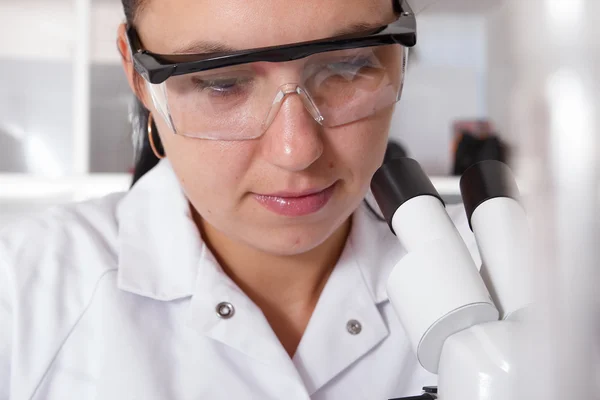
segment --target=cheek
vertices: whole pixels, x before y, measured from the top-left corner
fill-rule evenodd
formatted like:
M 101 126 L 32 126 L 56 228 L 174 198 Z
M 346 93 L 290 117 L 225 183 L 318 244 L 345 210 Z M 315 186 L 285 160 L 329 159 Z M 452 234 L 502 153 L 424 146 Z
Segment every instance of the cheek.
M 252 157 L 252 147 L 250 142 L 225 142 L 195 139 L 171 134 L 161 135 L 168 158 L 190 200 L 199 211 L 211 209 L 232 207 L 240 194 L 245 175 L 248 170 Z
M 363 186 L 368 183 L 376 171 L 381 165 L 387 146 L 391 116 L 391 112 L 380 115 L 376 118 L 368 119 L 354 123 L 333 132 L 332 133 L 332 146 L 335 158 L 351 177 L 353 186 Z

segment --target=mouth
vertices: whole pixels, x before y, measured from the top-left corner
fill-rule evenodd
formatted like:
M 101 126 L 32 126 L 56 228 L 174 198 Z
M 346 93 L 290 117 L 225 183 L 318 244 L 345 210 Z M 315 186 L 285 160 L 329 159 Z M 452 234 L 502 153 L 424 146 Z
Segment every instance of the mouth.
M 290 217 L 298 217 L 313 214 L 324 208 L 329 202 L 334 193 L 337 183 L 337 182 L 323 189 L 312 189 L 300 191 L 285 191 L 269 194 L 253 194 L 254 198 L 263 206 L 268 210 L 277 214 Z

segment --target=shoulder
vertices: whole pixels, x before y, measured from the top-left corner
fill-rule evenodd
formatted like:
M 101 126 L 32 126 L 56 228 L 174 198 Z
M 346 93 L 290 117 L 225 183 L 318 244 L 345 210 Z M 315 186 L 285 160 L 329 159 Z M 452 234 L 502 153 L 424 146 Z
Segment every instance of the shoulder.
M 123 194 L 116 194 L 101 199 L 75 204 L 53 207 L 38 214 L 23 218 L 0 229 L 0 325 L 8 327 L 0 336 L 0 398 L 7 393 L 2 390 L 12 390 L 17 397 L 34 387 L 54 360 L 55 355 L 79 321 L 93 298 L 98 284 L 109 272 L 117 268 L 116 250 L 117 232 L 116 208 Z M 45 332 L 40 337 L 34 332 Z
M 58 276 L 76 276 L 85 281 L 87 277 L 92 280 L 109 268 L 116 265 L 116 251 L 117 229 L 116 208 L 123 194 L 115 194 L 96 200 L 53 207 L 37 214 L 22 218 L 0 229 L 0 257 L 8 274 L 12 276 L 20 290 L 27 291 L 37 285 L 41 285 Z

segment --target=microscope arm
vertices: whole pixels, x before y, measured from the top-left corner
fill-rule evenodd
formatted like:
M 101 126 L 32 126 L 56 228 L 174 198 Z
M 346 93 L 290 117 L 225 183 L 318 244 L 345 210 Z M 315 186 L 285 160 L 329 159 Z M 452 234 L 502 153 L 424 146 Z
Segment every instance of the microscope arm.
M 462 177 L 460 184 L 463 201 L 470 225 L 474 233 L 483 263 L 481 274 L 501 314 L 501 321 L 477 325 L 448 337 L 444 345 L 439 362 L 439 386 L 442 400 L 500 400 L 517 398 L 517 383 L 525 341 L 525 316 L 533 301 L 531 292 L 532 282 L 532 259 L 528 221 L 523 207 L 518 203 L 519 193 L 515 179 L 507 165 L 497 161 L 484 161 L 469 168 Z
M 439 398 L 443 400 L 502 400 L 514 398 L 517 360 L 519 353 L 516 344 L 523 333 L 523 324 L 519 317 L 529 304 L 528 282 L 514 282 L 527 274 L 527 251 L 515 251 L 526 245 L 526 220 L 523 209 L 517 204 L 504 164 L 484 164 L 466 172 L 460 185 L 470 223 L 473 229 L 484 264 L 482 270 L 486 283 L 479 273 L 464 243 L 446 212 L 441 199 L 416 161 L 403 158 L 387 160 L 372 180 L 372 191 L 392 230 L 409 253 L 398 262 L 389 277 L 387 287 L 390 300 L 406 331 L 421 365 L 429 371 L 439 375 Z M 438 394 L 426 393 L 417 399 L 437 398 Z M 499 313 L 495 305 L 500 307 L 503 319 L 499 321 Z

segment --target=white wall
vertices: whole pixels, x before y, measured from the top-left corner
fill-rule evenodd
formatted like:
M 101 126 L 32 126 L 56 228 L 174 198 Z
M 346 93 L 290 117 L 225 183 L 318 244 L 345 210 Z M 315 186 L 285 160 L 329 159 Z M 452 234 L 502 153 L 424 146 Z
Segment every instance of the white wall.
M 488 43 L 488 100 L 490 117 L 498 128 L 499 135 L 508 143 L 514 145 L 518 144 L 518 138 L 514 137 L 509 125 L 510 103 L 512 83 L 516 77 L 512 76 L 510 46 L 506 44 L 506 40 L 510 37 L 508 33 L 509 26 L 505 23 L 511 19 L 506 15 L 509 7 L 501 6 L 489 13 L 487 17 Z
M 0 37 L 6 38 L 0 42 L 0 145 L 8 156 L 0 157 L 0 172 L 26 172 L 52 177 L 72 174 L 74 136 L 83 134 L 74 130 L 74 95 L 73 56 L 76 33 L 74 0 L 12 0 L 0 2 Z M 131 143 L 127 107 L 132 95 L 122 70 L 116 45 L 117 26 L 124 20 L 120 0 L 107 3 L 93 3 L 90 25 L 91 59 L 90 71 L 91 83 L 91 106 L 90 171 L 95 172 L 125 172 L 131 169 L 133 162 L 133 147 Z
M 483 3 L 497 0 L 413 0 L 417 13 L 434 1 L 437 5 L 418 15 L 419 39 L 418 51 L 411 56 L 404 94 L 393 119 L 392 136 L 405 144 L 410 154 L 419 160 L 431 175 L 445 175 L 450 171 L 452 162 L 450 153 L 451 125 L 456 118 L 477 118 L 487 115 L 488 105 L 496 112 L 500 105 L 490 100 L 487 94 L 487 73 L 486 36 L 488 32 L 484 15 L 480 8 Z M 44 140 L 53 144 L 46 147 L 63 166 L 71 165 L 73 141 L 73 103 L 72 59 L 76 26 L 74 0 L 0 0 L 0 54 L 0 122 L 20 127 L 22 132 L 44 132 Z M 91 168 L 93 172 L 122 172 L 130 165 L 132 152 L 125 100 L 130 93 L 121 72 L 115 42 L 116 28 L 123 18 L 119 0 L 101 1 L 93 0 L 91 19 L 92 94 L 91 105 Z M 37 206 L 35 202 L 24 207 L 18 202 L 0 204 L 0 225 L 16 215 Z M 469 12 L 476 5 L 477 12 Z M 129 182 L 121 182 L 124 189 Z M 19 155 L 16 150 L 9 155 Z M 43 173 L 52 172 L 47 167 Z M 0 175 L 3 167 L 0 161 Z
M 75 17 L 73 5 L 73 1 L 56 0 L 52 1 L 44 0 L 2 0 L 0 4 L 0 37 L 2 38 L 0 52 L 7 58 L 39 60 L 43 59 L 62 60 L 66 61 L 70 58 L 74 47 L 73 32 L 75 28 Z
M 487 29 L 485 14 L 479 9 L 485 1 L 478 0 L 440 1 L 418 15 L 419 41 L 417 51 L 411 56 L 404 94 L 393 120 L 392 136 L 405 144 L 410 154 L 418 159 L 430 174 L 445 175 L 451 170 L 452 158 L 450 152 L 451 126 L 456 118 L 480 118 L 488 115 L 487 74 L 488 60 L 486 52 Z M 1 83 L 6 92 L 12 93 L 13 99 L 21 90 L 21 85 L 34 70 L 43 71 L 38 62 L 48 60 L 53 65 L 60 63 L 66 67 L 42 77 L 49 82 L 50 75 L 55 77 L 54 86 L 47 91 L 28 91 L 33 105 L 25 112 L 39 114 L 38 125 L 57 118 L 45 114 L 61 114 L 64 118 L 54 124 L 55 134 L 47 135 L 59 138 L 62 144 L 56 151 L 60 160 L 67 162 L 70 158 L 64 155 L 71 143 L 67 136 L 71 134 L 71 86 L 69 66 L 73 49 L 72 34 L 75 27 L 73 2 L 69 0 L 20 0 L 0 2 L 0 35 L 14 40 L 1 42 L 0 58 L 29 59 L 21 73 L 13 69 Z M 115 41 L 116 28 L 123 19 L 119 1 L 106 2 L 94 2 L 91 27 L 92 58 L 94 62 L 92 77 L 95 81 L 92 90 L 92 147 L 99 151 L 91 156 L 92 170 L 115 172 L 123 170 L 129 160 L 126 155 L 109 152 L 111 145 L 131 151 L 127 138 L 126 113 L 124 99 L 128 91 L 119 69 Z M 13 119 L 25 111 L 13 110 L 19 103 L 10 103 L 0 107 L 2 120 Z M 432 1 L 413 0 L 416 11 L 428 7 Z M 117 115 L 115 123 L 109 123 L 111 115 Z M 451 14 L 459 5 L 461 14 Z M 113 105 L 110 94 L 117 94 Z M 479 12 L 467 12 L 472 7 Z M 103 159 L 108 160 L 106 165 L 101 165 Z M 7 95 L 1 100 L 7 103 Z M 127 160 L 119 162 L 119 157 Z
M 74 0 L 0 0 L 0 52 L 5 58 L 44 60 L 48 59 L 70 61 L 74 51 L 76 22 Z M 99 63 L 117 63 L 119 59 L 116 49 L 116 33 L 118 26 L 124 19 L 120 0 L 112 0 L 105 2 L 90 0 L 92 4 L 91 22 L 91 55 L 94 62 Z
M 410 155 L 416 158 L 428 173 L 434 175 L 446 175 L 451 171 L 452 163 L 451 149 L 452 133 L 451 126 L 456 119 L 473 119 L 488 116 L 487 75 L 487 38 L 486 17 L 482 14 L 437 14 L 418 16 L 419 35 L 416 51 L 409 56 L 410 62 L 403 95 L 395 113 L 391 135 L 405 145 Z

